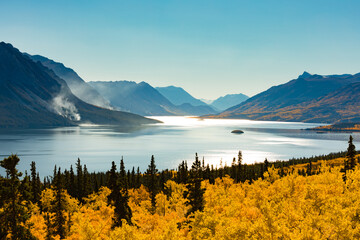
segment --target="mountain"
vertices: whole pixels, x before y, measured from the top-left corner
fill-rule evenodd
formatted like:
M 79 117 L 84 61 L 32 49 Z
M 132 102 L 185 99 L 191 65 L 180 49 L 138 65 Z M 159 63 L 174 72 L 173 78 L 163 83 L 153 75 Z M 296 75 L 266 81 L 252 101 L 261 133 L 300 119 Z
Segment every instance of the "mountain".
M 112 124 L 125 127 L 157 122 L 156 120 L 149 119 L 133 114 L 101 108 L 87 103 L 74 96 L 64 80 L 58 77 L 55 73 L 38 62 L 33 61 L 11 45 L 1 42 L 0 47 L 0 128 L 17 127 L 41 127 L 70 126 L 77 125 L 81 123 L 108 124 Z
M 73 94 L 82 100 L 90 104 L 106 108 L 111 108 L 109 102 L 104 99 L 97 91 L 83 80 L 73 69 L 66 67 L 61 63 L 59 63 L 45 57 L 38 55 L 31 55 L 24 53 L 29 57 L 35 62 L 39 62 L 46 67 L 52 70 L 55 74 L 61 78 L 66 81 L 66 82 Z
M 88 83 L 94 87 L 97 91 L 110 101 L 111 105 L 120 109 L 121 110 L 147 116 L 153 116 L 160 115 L 164 116 L 169 115 L 197 115 L 212 114 L 215 112 L 210 106 L 193 106 L 190 104 L 184 104 L 177 106 L 171 102 L 156 89 L 147 83 L 143 82 L 138 83 L 130 81 L 123 81 L 107 82 L 98 81 Z
M 211 105 L 214 100 L 205 99 L 203 98 L 198 99 L 205 103 L 209 105 Z
M 151 115 L 180 115 L 184 113 L 175 107 L 172 103 L 146 82 L 142 82 L 138 83 L 130 81 L 115 81 L 107 82 L 97 81 L 95 82 L 89 82 L 89 84 L 97 90 L 101 94 L 107 99 L 108 99 L 113 106 L 123 111 L 126 111 L 142 115 L 150 116 Z
M 281 85 L 272 87 L 264 92 L 260 93 L 240 104 L 230 108 L 220 114 L 216 117 L 231 118 L 243 118 L 259 120 L 292 121 L 315 122 L 332 122 L 356 120 L 360 114 L 354 110 L 360 106 L 354 97 L 358 96 L 358 84 L 360 81 L 360 74 L 329 75 L 325 76 L 313 74 L 305 72 L 297 78 Z
M 249 98 L 249 97 L 245 95 L 240 93 L 241 94 L 229 94 L 222 97 L 220 97 L 212 102 L 211 105 L 213 107 L 218 110 L 223 111 L 231 107 L 239 104 L 243 102 Z
M 354 78 L 359 80 L 359 82 L 355 82 L 347 85 L 326 95 L 326 96 L 320 98 L 306 103 L 283 109 L 281 113 L 284 117 L 293 115 L 292 116 L 296 122 L 298 119 L 302 119 L 307 122 L 342 122 L 340 123 L 349 122 L 360 122 L 360 74 L 355 74 Z
M 182 88 L 173 86 L 169 86 L 167 87 L 156 87 L 157 90 L 171 102 L 175 105 L 181 105 L 185 103 L 189 103 L 193 106 L 198 106 L 207 105 L 207 104 L 198 99 L 197 99 L 192 96 Z
M 186 113 L 186 115 L 199 116 L 209 114 L 213 114 L 217 112 L 214 109 L 207 105 L 194 106 L 189 103 L 183 103 L 183 104 L 176 106 L 176 107 Z

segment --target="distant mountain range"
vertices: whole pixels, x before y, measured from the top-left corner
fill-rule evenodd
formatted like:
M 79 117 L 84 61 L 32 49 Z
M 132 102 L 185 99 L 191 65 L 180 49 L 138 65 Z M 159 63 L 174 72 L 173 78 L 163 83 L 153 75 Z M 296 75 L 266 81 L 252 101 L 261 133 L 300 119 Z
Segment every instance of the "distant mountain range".
M 39 61 L 41 64 L 50 69 L 58 76 L 64 80 L 65 80 L 67 84 L 71 90 L 73 94 L 82 100 L 90 104 L 106 108 L 110 108 L 109 102 L 104 99 L 98 92 L 83 80 L 73 69 L 65 67 L 64 64 L 56 62 L 52 60 L 42 56 L 38 55 L 31 55 L 24 53 L 29 57 L 35 62 Z
M 167 86 L 169 87 L 156 87 L 156 91 L 157 90 L 171 102 L 175 105 L 180 105 L 185 104 L 187 103 L 192 105 L 193 106 L 206 106 L 207 104 L 198 99 L 195 98 L 183 89 L 184 88 L 172 86 Z
M 0 42 L 0 127 L 43 127 L 66 126 L 77 125 L 81 123 L 110 124 L 114 124 L 125 127 L 157 122 L 156 120 L 148 119 L 134 114 L 117 111 L 113 111 L 86 103 L 73 95 L 66 82 L 58 76 L 51 70 L 40 63 L 32 60 L 10 44 Z
M 230 94 L 213 101 L 210 106 L 203 101 L 195 98 L 181 88 L 172 86 L 155 88 L 145 82 L 138 83 L 127 81 L 103 82 L 86 82 L 78 76 L 74 70 L 43 56 L 24 54 L 9 44 L 0 42 L 0 127 L 44 127 L 77 125 L 83 123 L 106 124 L 114 124 L 124 126 L 134 126 L 158 121 L 135 115 L 137 114 L 149 116 L 162 115 L 203 115 L 216 118 L 242 118 L 258 120 L 291 121 L 334 123 L 360 122 L 360 74 L 328 75 L 324 76 L 305 72 L 297 78 L 286 83 L 273 87 L 250 98 L 242 94 Z M 219 114 L 215 115 L 218 110 L 225 110 Z M 115 112 L 109 108 L 118 109 Z
M 229 108 L 239 104 L 247 100 L 249 97 L 241 93 L 239 94 L 229 94 L 222 97 L 220 97 L 212 102 L 210 105 L 216 109 L 220 111 L 223 111 Z
M 105 82 L 101 81 L 97 81 L 88 83 L 93 87 L 111 103 L 115 107 L 123 111 L 131 112 L 142 115 L 179 115 L 183 113 L 174 107 L 175 106 L 155 89 L 146 82 L 142 82 L 138 83 L 131 81 L 109 81 Z
M 213 114 L 217 112 L 207 105 L 195 106 L 187 102 L 180 105 L 175 105 L 158 91 L 146 82 L 142 82 L 138 83 L 130 81 L 117 81 L 111 82 L 97 81 L 88 83 L 93 87 L 103 96 L 109 101 L 111 105 L 124 111 L 127 111 L 146 116 L 165 115 L 196 115 Z
M 330 75 L 326 76 L 311 74 L 305 72 L 297 78 L 279 86 L 275 86 L 250 98 L 244 102 L 228 109 L 215 117 L 228 118 L 242 118 L 260 120 L 292 121 L 315 122 L 328 122 L 326 123 L 360 121 L 360 106 L 359 102 L 360 92 L 360 74 L 350 75 L 351 74 L 337 75 Z

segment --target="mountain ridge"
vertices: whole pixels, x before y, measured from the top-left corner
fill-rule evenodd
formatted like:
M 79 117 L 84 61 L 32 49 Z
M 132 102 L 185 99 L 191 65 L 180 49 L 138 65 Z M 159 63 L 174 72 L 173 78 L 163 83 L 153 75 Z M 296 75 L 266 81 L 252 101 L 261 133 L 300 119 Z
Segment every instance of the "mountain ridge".
M 8 43 L 0 42 L 0 113 L 0 128 L 28 128 L 70 126 L 78 125 L 82 123 L 107 124 L 112 124 L 124 126 L 132 126 L 150 123 L 155 123 L 159 121 L 146 118 L 133 114 L 115 111 L 95 106 L 87 103 L 74 96 L 64 80 L 59 77 L 50 69 L 45 67 L 40 62 L 35 62 Z
M 39 62 L 46 67 L 52 70 L 54 73 L 65 81 L 75 96 L 88 103 L 97 106 L 107 108 L 111 108 L 109 102 L 104 99 L 99 93 L 86 82 L 71 68 L 67 67 L 62 63 L 61 63 L 40 55 L 32 55 L 25 53 L 23 54 L 28 57 L 34 61 Z
M 137 83 L 133 81 L 123 80 L 121 81 L 93 81 L 88 83 L 92 86 L 106 98 L 113 106 L 125 111 L 127 111 L 146 116 L 153 116 L 158 115 L 163 116 L 170 115 L 201 115 L 214 113 L 215 111 L 207 105 L 201 106 L 194 106 L 185 104 L 179 105 L 175 105 L 158 91 L 158 90 L 144 81 Z
M 158 87 L 154 88 L 156 89 L 165 97 L 171 102 L 175 105 L 181 105 L 185 103 L 189 103 L 193 106 L 198 106 L 207 105 L 207 104 L 200 100 L 194 97 L 182 88 L 171 85 L 172 86 L 162 87 Z
M 244 94 L 240 93 L 238 94 L 228 94 L 224 96 L 222 96 L 213 101 L 210 105 L 216 109 L 223 111 L 231 107 L 240 104 L 250 98 Z
M 330 101 L 331 94 L 337 92 L 338 96 L 342 94 L 338 92 L 348 88 L 345 87 L 360 82 L 360 74 L 325 75 L 310 74 L 306 72 L 295 79 L 289 81 L 289 82 L 272 87 L 250 98 L 244 102 L 228 109 L 216 116 L 211 117 L 230 118 L 244 118 L 256 120 L 294 121 L 315 122 L 329 122 L 348 121 L 357 119 L 357 113 L 341 112 L 341 109 L 336 108 L 332 105 L 326 104 L 326 101 Z M 350 88 L 346 94 L 359 95 L 355 91 Z M 357 104 L 355 101 L 350 104 Z M 342 105 L 338 101 L 337 104 Z M 319 114 L 319 116 L 314 115 Z

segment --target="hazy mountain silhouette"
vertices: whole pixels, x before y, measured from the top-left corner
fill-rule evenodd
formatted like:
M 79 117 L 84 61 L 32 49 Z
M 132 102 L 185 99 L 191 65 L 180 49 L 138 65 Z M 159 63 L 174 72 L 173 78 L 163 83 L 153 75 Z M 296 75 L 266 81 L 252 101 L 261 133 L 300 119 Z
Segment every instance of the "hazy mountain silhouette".
M 0 127 L 43 127 L 76 125 L 82 123 L 109 124 L 114 124 L 124 126 L 131 126 L 148 123 L 153 123 L 158 121 L 149 119 L 133 114 L 110 110 L 94 106 L 87 103 L 74 96 L 64 80 L 60 78 L 51 70 L 43 66 L 41 63 L 33 61 L 11 45 L 1 42 L 0 49 Z
M 147 116 L 166 115 L 197 115 L 212 114 L 215 112 L 210 106 L 193 106 L 190 104 L 183 104 L 179 106 L 175 105 L 164 96 L 156 89 L 147 83 L 143 82 L 138 83 L 130 81 L 122 81 L 106 82 L 98 81 L 89 83 L 115 107 L 119 108 L 120 110 L 127 111 Z
M 36 62 L 38 61 L 46 67 L 52 70 L 55 74 L 61 78 L 66 81 L 66 82 L 73 94 L 82 100 L 93 105 L 99 106 L 101 107 L 110 108 L 109 102 L 104 99 L 95 89 L 88 84 L 72 69 L 64 66 L 64 64 L 60 63 L 39 55 L 31 55 L 24 53 L 29 57 Z
M 220 111 L 223 111 L 229 108 L 239 104 L 247 100 L 249 97 L 241 93 L 239 94 L 228 94 L 222 97 L 220 97 L 215 100 L 211 103 L 211 106 Z
M 207 105 L 207 104 L 198 99 L 195 98 L 183 89 L 184 88 L 172 86 L 167 86 L 169 87 L 156 87 L 157 90 L 171 102 L 175 105 L 181 105 L 185 103 L 188 103 L 192 105 L 192 106 L 196 106 Z
M 350 75 L 351 74 L 320 76 L 322 75 L 310 74 L 305 72 L 297 78 L 279 86 L 275 86 L 250 98 L 244 102 L 236 106 L 230 108 L 220 114 L 219 117 L 230 118 L 243 118 L 261 120 L 296 121 L 313 122 L 327 122 L 348 121 L 356 119 L 360 116 L 354 109 L 357 109 L 358 104 L 354 98 L 360 94 L 356 91 L 360 80 L 360 74 Z

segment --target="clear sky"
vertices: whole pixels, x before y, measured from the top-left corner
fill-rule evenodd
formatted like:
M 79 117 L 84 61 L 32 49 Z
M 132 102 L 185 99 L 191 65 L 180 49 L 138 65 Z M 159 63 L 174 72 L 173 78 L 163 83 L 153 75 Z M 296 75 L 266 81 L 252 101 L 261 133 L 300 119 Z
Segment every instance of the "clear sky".
M 238 0 L 234 1 L 218 0 L 153 0 L 149 1 L 63 0 L 59 1 L 45 0 L 40 1 L 0 0 L 0 40 L 11 43 L 22 51 L 32 54 L 39 54 L 61 62 L 72 68 L 87 81 L 99 81 L 120 80 L 145 81 L 154 86 L 181 86 L 197 98 L 213 99 L 228 93 L 244 93 L 251 96 L 272 86 L 280 84 L 297 77 L 305 70 L 311 73 L 325 74 L 360 73 L 360 0 Z

